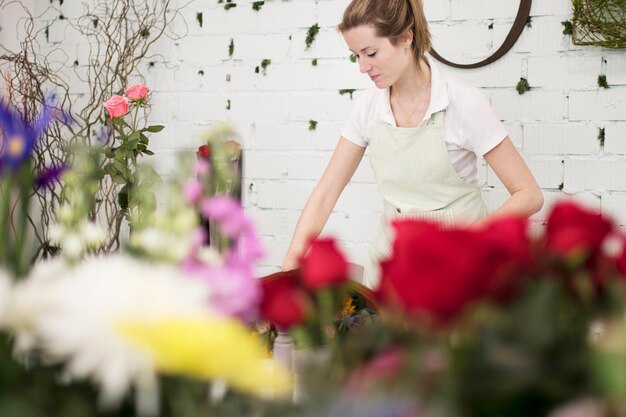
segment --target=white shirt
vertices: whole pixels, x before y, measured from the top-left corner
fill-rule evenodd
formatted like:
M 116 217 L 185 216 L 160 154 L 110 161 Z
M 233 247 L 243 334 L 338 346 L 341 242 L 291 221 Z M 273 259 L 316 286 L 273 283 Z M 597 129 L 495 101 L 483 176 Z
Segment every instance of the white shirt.
M 443 128 L 449 157 L 454 168 L 462 179 L 475 184 L 479 183 L 477 172 L 477 155 L 482 156 L 499 144 L 508 134 L 484 95 L 477 89 L 448 74 L 442 73 L 432 57 L 425 55 L 431 70 L 431 91 L 430 102 L 420 125 L 425 124 L 434 113 L 445 109 Z M 373 88 L 367 90 L 355 98 L 355 102 L 341 131 L 341 135 L 348 140 L 364 148 L 368 145 L 374 123 L 379 119 L 393 126 L 397 126 L 390 104 L 390 89 L 381 89 Z

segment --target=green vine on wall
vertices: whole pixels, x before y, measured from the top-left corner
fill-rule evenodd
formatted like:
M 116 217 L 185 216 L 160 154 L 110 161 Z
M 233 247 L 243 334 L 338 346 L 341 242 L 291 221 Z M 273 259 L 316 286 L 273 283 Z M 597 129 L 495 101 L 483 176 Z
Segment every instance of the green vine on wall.
M 606 75 L 602 75 L 604 74 L 598 76 L 598 81 L 597 79 L 598 86 L 603 88 L 606 89 L 610 88 L 607 81 Z
M 338 91 L 340 95 L 344 95 L 348 94 L 351 100 L 353 99 L 353 94 L 355 90 L 356 89 L 342 89 Z
M 256 1 L 252 3 L 252 9 L 256 11 L 259 11 L 263 5 L 264 5 L 265 1 Z
M 315 38 L 319 32 L 320 28 L 320 27 L 317 23 L 313 25 L 308 29 L 307 34 L 305 41 L 306 47 L 305 49 L 309 49 L 315 39 Z
M 517 91 L 519 95 L 521 95 L 530 90 L 530 87 L 528 82 L 526 78 L 520 78 L 520 80 L 517 85 L 516 88 Z

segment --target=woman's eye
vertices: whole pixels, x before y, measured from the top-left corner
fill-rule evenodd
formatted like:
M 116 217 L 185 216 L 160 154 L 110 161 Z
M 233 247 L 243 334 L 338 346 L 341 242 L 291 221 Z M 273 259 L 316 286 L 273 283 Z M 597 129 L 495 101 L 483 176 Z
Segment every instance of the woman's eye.
M 370 54 L 367 54 L 368 57 L 374 57 L 376 54 L 376 52 L 374 52 Z

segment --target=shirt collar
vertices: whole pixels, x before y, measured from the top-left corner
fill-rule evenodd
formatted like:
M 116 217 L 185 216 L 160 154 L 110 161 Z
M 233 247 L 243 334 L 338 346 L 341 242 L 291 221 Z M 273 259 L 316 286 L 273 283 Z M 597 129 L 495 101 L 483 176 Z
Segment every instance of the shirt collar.
M 434 114 L 446 108 L 449 104 L 446 82 L 438 66 L 430 55 L 426 53 L 425 58 L 431 70 L 431 92 L 430 101 L 421 124 L 428 120 Z M 381 90 L 376 103 L 376 107 L 381 118 L 385 122 L 393 126 L 396 125 L 390 104 L 390 88 Z

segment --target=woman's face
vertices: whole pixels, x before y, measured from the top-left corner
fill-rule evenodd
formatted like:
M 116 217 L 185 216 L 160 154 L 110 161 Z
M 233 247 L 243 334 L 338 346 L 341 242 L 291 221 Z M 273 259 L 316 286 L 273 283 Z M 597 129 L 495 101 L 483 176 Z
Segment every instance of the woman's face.
M 395 47 L 388 38 L 377 36 L 375 27 L 371 25 L 361 25 L 345 31 L 342 34 L 350 50 L 356 55 L 359 67 L 361 73 L 366 73 L 379 89 L 388 88 L 397 82 L 408 70 L 414 64 L 412 48 L 405 46 L 410 44 L 406 41 L 400 41 Z

